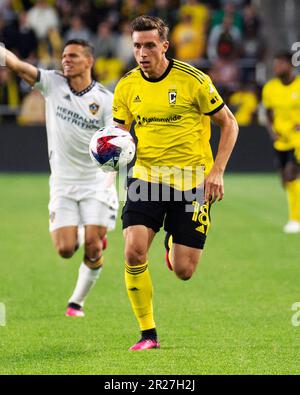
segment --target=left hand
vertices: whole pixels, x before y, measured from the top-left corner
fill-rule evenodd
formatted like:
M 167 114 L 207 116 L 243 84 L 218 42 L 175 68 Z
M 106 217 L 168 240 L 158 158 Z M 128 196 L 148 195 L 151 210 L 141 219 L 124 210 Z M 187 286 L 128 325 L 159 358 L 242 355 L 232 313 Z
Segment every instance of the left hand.
M 214 203 L 216 200 L 221 201 L 224 195 L 224 189 L 223 172 L 216 169 L 212 168 L 211 172 L 209 173 L 205 179 L 204 183 L 205 201 L 206 202 Z

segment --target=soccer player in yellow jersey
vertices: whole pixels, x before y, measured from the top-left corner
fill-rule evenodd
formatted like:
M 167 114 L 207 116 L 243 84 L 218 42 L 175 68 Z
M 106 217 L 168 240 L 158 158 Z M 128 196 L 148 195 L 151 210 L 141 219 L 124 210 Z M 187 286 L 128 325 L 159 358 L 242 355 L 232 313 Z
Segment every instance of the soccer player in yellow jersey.
M 237 137 L 238 127 L 234 117 L 222 100 L 208 76 L 190 65 L 166 57 L 168 46 L 168 28 L 160 18 L 147 16 L 140 16 L 131 23 L 134 53 L 138 66 L 122 78 L 116 86 L 113 108 L 114 123 L 128 131 L 134 120 L 137 139 L 137 158 L 128 188 L 127 199 L 122 215 L 125 243 L 125 282 L 130 301 L 141 330 L 141 339 L 129 350 L 139 350 L 159 348 L 152 304 L 152 284 L 148 267 L 147 254 L 155 234 L 163 224 L 166 234 L 167 262 L 181 280 L 189 280 L 195 271 L 203 249 L 210 222 L 209 205 L 216 200 L 221 200 L 224 194 L 223 174 Z M 210 118 L 221 127 L 221 136 L 217 155 L 214 164 L 210 144 Z M 197 172 L 200 167 L 205 173 L 200 182 Z M 180 182 L 180 175 L 186 173 L 188 182 Z M 145 194 L 141 193 L 138 200 L 134 191 L 150 192 Z M 196 194 L 204 186 L 204 194 Z
M 283 52 L 278 54 L 274 60 L 274 71 L 275 77 L 265 84 L 262 97 L 264 106 L 267 110 L 267 126 L 276 154 L 278 161 L 282 183 L 287 192 L 289 211 L 289 219 L 287 223 L 283 228 L 285 233 L 296 233 L 300 232 L 300 181 L 297 179 L 299 170 L 300 156 L 300 76 L 295 76 L 290 53 Z

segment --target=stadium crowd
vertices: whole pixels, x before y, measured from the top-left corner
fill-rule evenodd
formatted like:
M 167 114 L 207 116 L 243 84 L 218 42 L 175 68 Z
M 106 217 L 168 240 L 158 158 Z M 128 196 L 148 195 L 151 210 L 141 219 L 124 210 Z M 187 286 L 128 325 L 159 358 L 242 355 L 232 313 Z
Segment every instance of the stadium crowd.
M 260 99 L 260 88 L 256 81 L 256 66 L 266 58 L 261 28 L 262 22 L 251 0 L 124 0 L 74 0 L 0 0 L 0 42 L 24 60 L 45 69 L 61 69 L 61 52 L 65 41 L 75 38 L 86 39 L 94 45 L 95 53 L 94 78 L 113 91 L 116 83 L 125 72 L 135 66 L 130 35 L 130 21 L 138 15 L 147 14 L 160 17 L 169 25 L 171 47 L 168 55 L 190 63 L 211 75 L 219 91 L 234 112 L 240 125 L 249 125 L 256 117 L 258 104 Z M 37 91 L 33 91 L 6 68 L 0 66 L 0 123 L 17 121 L 21 125 L 44 124 L 44 106 L 43 99 Z

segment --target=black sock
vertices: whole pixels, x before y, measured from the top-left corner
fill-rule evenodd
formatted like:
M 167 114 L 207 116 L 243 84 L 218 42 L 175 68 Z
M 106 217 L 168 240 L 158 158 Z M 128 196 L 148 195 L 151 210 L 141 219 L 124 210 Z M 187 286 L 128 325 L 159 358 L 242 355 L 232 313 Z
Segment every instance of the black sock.
M 169 251 L 169 245 L 168 247 L 169 238 L 171 237 L 171 233 L 166 232 L 164 244 L 167 251 Z
M 142 336 L 142 340 L 146 339 L 150 339 L 157 340 L 157 333 L 155 328 L 151 329 L 149 329 L 147 330 L 141 331 Z
M 81 306 L 75 303 L 70 303 L 69 302 L 68 307 L 78 310 L 82 309 L 81 308 Z

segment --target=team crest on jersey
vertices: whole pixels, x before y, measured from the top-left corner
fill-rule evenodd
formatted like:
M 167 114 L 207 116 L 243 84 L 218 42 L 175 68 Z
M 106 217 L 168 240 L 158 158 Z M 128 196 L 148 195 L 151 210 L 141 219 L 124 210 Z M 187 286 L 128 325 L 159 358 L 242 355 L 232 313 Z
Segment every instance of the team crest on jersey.
M 94 103 L 93 103 L 89 105 L 89 109 L 93 116 L 94 115 L 98 112 L 100 106 L 98 104 Z
M 173 104 L 172 105 L 176 104 L 177 90 L 176 90 L 172 89 L 174 90 L 169 90 L 168 97 L 169 95 L 169 104 Z

